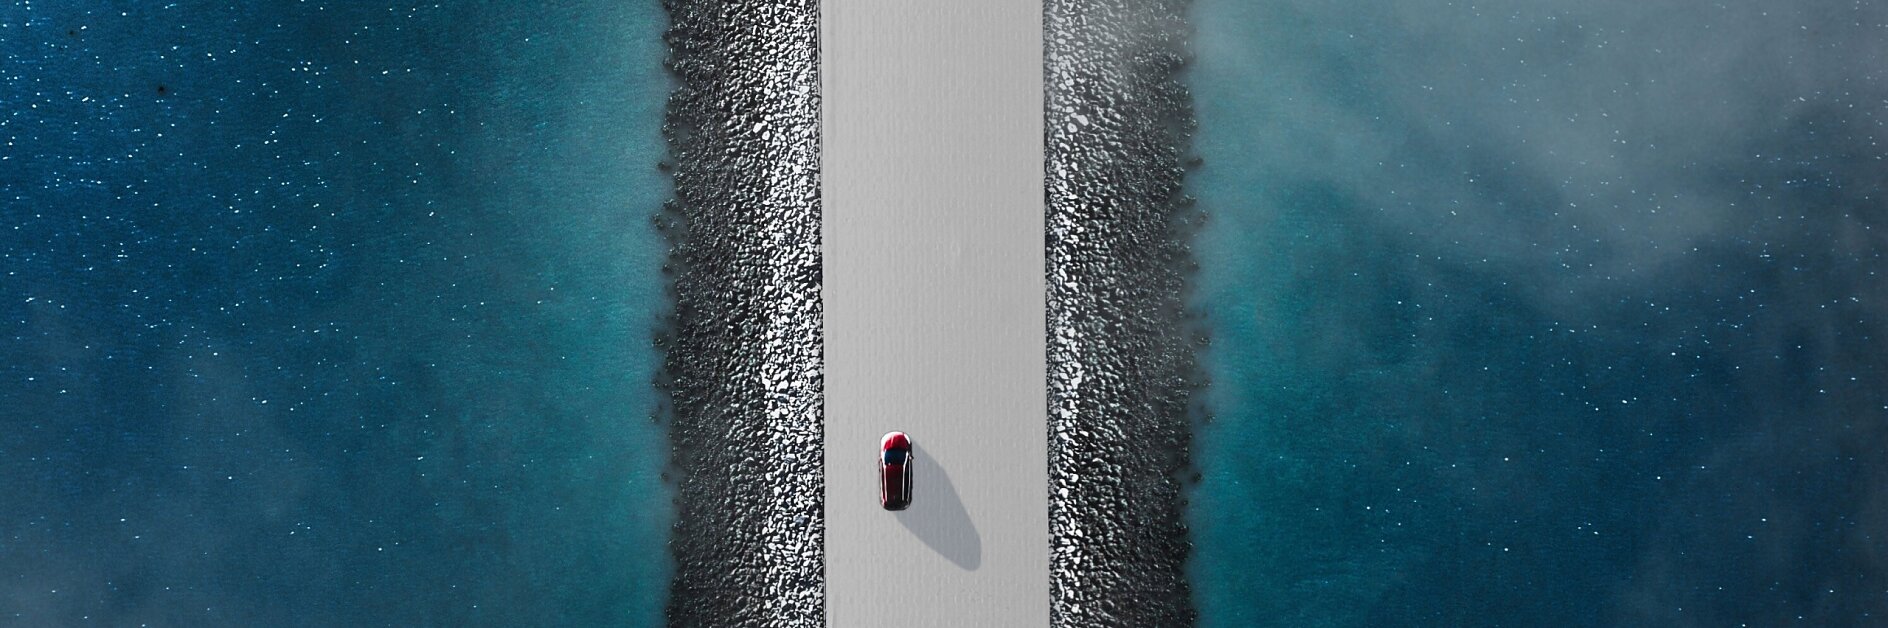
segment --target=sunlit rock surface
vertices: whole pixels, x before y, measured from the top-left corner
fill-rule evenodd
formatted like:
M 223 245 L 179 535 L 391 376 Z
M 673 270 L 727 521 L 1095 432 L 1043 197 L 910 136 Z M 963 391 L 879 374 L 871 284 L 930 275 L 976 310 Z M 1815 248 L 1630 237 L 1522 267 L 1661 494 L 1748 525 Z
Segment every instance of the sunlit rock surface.
M 817 155 L 816 1 L 798 0 L 778 3 L 665 2 L 671 17 L 668 65 L 678 79 L 665 126 L 676 190 L 661 226 L 671 239 L 674 309 L 668 330 L 658 341 L 666 353 L 662 385 L 669 394 L 678 517 L 671 546 L 677 564 L 666 617 L 675 626 L 823 626 L 823 584 L 821 319 Z
M 1182 567 L 1189 547 L 1182 511 L 1182 484 L 1191 474 L 1188 453 L 1192 392 L 1198 381 L 1193 350 L 1204 339 L 1183 306 L 1191 262 L 1186 243 L 1199 218 L 1181 188 L 1192 122 L 1189 97 L 1177 75 L 1186 63 L 1185 2 L 1174 0 L 1050 0 L 1045 3 L 1048 359 L 1052 623 L 1057 626 L 1185 626 L 1196 621 Z

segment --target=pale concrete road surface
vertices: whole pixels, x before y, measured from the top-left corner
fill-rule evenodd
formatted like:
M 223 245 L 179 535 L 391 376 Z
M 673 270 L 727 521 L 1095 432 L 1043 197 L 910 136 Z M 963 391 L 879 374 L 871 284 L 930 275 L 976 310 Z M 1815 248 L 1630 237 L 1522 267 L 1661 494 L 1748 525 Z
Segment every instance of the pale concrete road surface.
M 821 0 L 823 283 L 825 326 L 826 615 L 830 626 L 1045 626 L 1049 622 L 1046 485 L 1041 14 L 1037 0 Z M 907 432 L 915 442 L 917 461 L 913 506 L 900 514 L 879 507 L 875 461 L 880 436 L 893 429 Z

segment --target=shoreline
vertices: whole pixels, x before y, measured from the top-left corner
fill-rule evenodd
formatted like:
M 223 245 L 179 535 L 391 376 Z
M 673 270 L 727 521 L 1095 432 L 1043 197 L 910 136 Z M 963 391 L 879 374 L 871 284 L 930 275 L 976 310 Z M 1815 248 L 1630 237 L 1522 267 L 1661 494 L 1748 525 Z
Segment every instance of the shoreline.
M 1133 625 L 1188 626 L 1198 621 L 1185 566 L 1192 545 L 1184 514 L 1186 489 L 1197 478 L 1190 454 L 1197 392 L 1204 380 L 1194 351 L 1205 344 L 1204 330 L 1186 304 L 1194 266 L 1189 244 L 1202 216 L 1183 190 L 1194 125 L 1191 97 L 1180 76 L 1189 59 L 1188 0 L 1145 2 L 1051 0 L 1045 4 L 1045 165 L 1047 209 L 1049 445 L 1052 626 Z
M 672 247 L 663 271 L 670 276 L 673 308 L 655 342 L 664 360 L 658 379 L 669 421 L 676 518 L 668 548 L 675 563 L 665 614 L 669 625 L 823 626 L 822 321 L 818 171 L 817 3 L 813 0 L 760 6 L 667 1 L 666 66 L 676 81 L 662 125 L 675 192 L 657 222 Z

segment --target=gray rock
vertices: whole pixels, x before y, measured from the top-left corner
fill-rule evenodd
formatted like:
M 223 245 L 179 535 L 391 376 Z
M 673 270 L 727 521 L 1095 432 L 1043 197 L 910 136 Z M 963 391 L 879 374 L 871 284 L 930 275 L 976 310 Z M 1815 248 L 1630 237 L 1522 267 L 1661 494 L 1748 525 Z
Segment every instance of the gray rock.
M 1197 620 L 1183 568 L 1190 547 L 1182 517 L 1182 470 L 1190 467 L 1191 408 L 1199 376 L 1193 351 L 1205 337 L 1184 306 L 1191 262 L 1186 243 L 1200 219 L 1181 188 L 1193 125 L 1190 98 L 1177 74 L 1187 60 L 1186 0 L 1046 0 L 1045 42 L 1048 328 L 1049 448 L 1052 624 L 1056 626 L 1187 626 Z
M 673 310 L 656 344 L 666 352 L 659 385 L 668 394 L 677 513 L 670 545 L 676 564 L 666 616 L 672 626 L 823 627 L 823 586 L 821 316 L 817 137 L 816 0 L 759 3 L 669 1 L 668 65 L 678 84 L 669 101 L 665 129 L 675 193 L 658 225 L 669 238 Z

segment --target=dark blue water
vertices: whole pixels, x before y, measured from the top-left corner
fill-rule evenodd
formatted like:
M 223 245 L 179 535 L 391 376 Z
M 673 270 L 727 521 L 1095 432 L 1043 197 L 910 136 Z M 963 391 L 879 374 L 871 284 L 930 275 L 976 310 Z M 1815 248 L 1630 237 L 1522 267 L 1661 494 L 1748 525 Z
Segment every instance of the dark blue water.
M 1888 620 L 1888 267 L 1887 37 L 1888 7 L 1877 3 L 1393 2 L 1200 0 L 1193 15 L 1198 59 L 1187 75 L 1197 99 L 1201 167 L 1189 180 L 1211 222 L 1199 240 L 1201 305 L 1212 328 L 1210 405 L 1218 418 L 1199 434 L 1195 457 L 1206 473 L 1190 509 L 1198 546 L 1191 569 L 1205 626 L 1590 626 L 1878 625 Z
M 649 223 L 669 188 L 660 172 L 664 20 L 659 3 L 419 4 L 284 2 L 212 4 L 10 2 L 0 10 L 0 618 L 23 625 L 656 625 L 667 584 L 668 495 L 657 478 L 666 455 L 654 414 L 652 328 L 665 303 L 658 269 L 664 245 Z

